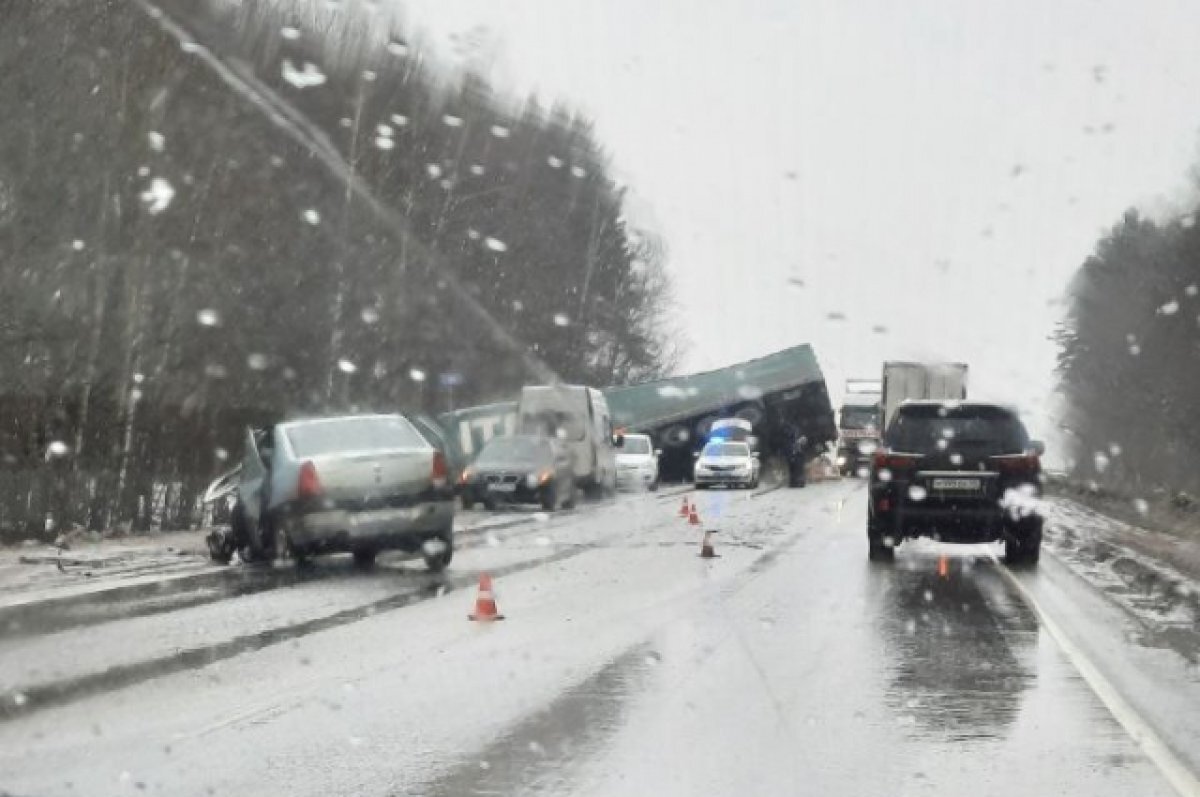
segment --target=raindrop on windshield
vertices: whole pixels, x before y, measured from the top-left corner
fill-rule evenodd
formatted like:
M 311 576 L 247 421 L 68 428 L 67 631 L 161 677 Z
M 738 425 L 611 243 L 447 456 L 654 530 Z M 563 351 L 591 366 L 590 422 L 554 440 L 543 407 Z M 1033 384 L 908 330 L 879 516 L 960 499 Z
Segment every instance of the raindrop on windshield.
M 387 151 L 393 149 L 395 145 L 395 141 L 391 137 L 379 136 L 374 141 L 375 145 L 378 149 Z
M 153 215 L 159 214 L 170 205 L 175 195 L 175 191 L 171 184 L 165 179 L 160 177 L 156 177 L 151 180 L 149 187 L 140 194 L 141 201 L 146 205 L 147 212 Z
M 1104 473 L 1110 463 L 1109 457 L 1103 452 L 1098 451 L 1093 454 L 1093 462 L 1095 470 L 1099 473 Z
M 420 383 L 426 381 L 426 374 L 422 369 L 412 368 L 409 371 L 409 376 L 412 381 Z
M 486 247 L 490 250 L 498 253 L 507 251 L 508 247 L 506 243 L 494 237 L 489 236 L 486 237 L 484 242 Z
M 358 370 L 356 364 L 344 358 L 338 360 L 337 365 L 338 369 L 344 373 L 349 374 L 353 374 Z
M 366 307 L 362 309 L 360 316 L 363 322 L 367 324 L 374 324 L 378 322 L 380 317 L 379 311 L 373 307 Z
M 443 173 L 442 167 L 438 164 L 434 163 L 426 164 L 426 172 L 430 179 L 439 179 Z
M 409 50 L 408 46 L 403 41 L 392 39 L 386 46 L 387 51 L 393 55 L 398 56 L 404 56 L 408 54 Z
M 197 312 L 197 320 L 200 325 L 210 327 L 220 325 L 221 321 L 220 314 L 215 309 L 205 308 Z
M 442 122 L 447 126 L 454 128 L 463 127 L 463 118 L 453 115 L 448 114 L 443 116 Z
M 256 353 L 250 353 L 247 357 L 247 365 L 251 370 L 258 371 L 265 370 L 268 365 L 268 359 L 265 354 L 254 352 Z
M 561 327 L 569 326 L 570 320 L 566 314 L 562 313 L 558 313 L 553 316 L 553 322 L 556 326 Z
M 284 39 L 292 41 L 300 39 L 301 34 L 300 30 L 291 26 L 285 26 L 280 31 L 281 35 Z
M 285 58 L 282 63 L 282 77 L 286 82 L 299 89 L 303 89 L 323 85 L 327 79 L 324 73 L 314 64 L 310 62 L 305 62 L 302 67 L 296 67 L 291 60 Z
M 391 114 L 389 118 L 394 125 L 401 127 L 407 126 L 409 122 L 409 118 L 405 115 L 396 113 L 397 114 Z
M 908 497 L 912 500 L 918 502 L 925 500 L 927 496 L 927 492 L 925 488 L 918 485 L 911 485 L 908 490 Z
M 572 166 L 570 170 L 572 175 L 577 178 L 584 178 L 587 174 L 586 170 L 581 167 L 577 166 Z
M 1194 297 L 1200 294 L 1200 287 L 1194 284 L 1188 286 L 1184 289 L 1184 293 L 1189 297 Z
M 152 150 L 158 152 L 162 152 L 165 147 L 165 139 L 163 135 L 155 131 L 150 131 L 147 135 L 149 145 Z
M 319 211 L 310 208 L 303 212 L 303 218 L 309 225 L 319 225 L 321 218 Z
M 1144 499 L 1138 498 L 1133 501 L 1134 509 L 1143 516 L 1147 514 L 1149 509 L 1149 503 Z
M 1157 312 L 1162 315 L 1169 316 L 1174 315 L 1179 309 L 1179 304 L 1177 300 L 1172 300 L 1165 303 L 1159 307 Z
M 564 165 L 564 161 L 560 158 L 552 155 L 547 158 L 547 162 L 550 167 L 556 169 L 560 168 Z
M 45 453 L 47 460 L 67 456 L 70 452 L 70 447 L 64 442 L 60 440 L 56 440 L 49 443 Z
M 76 251 L 82 251 L 85 247 L 85 241 L 77 239 L 72 242 L 72 249 Z

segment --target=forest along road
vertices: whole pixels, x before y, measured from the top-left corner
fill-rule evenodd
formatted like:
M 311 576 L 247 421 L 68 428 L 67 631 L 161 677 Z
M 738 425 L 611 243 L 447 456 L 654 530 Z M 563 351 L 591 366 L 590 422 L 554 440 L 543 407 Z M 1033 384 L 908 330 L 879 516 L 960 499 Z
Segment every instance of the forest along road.
M 449 572 L 435 577 L 414 563 L 388 563 L 362 573 L 340 557 L 317 562 L 317 577 L 126 617 L 114 612 L 44 633 L 35 627 L 0 639 L 0 793 L 23 795 L 89 794 L 422 795 L 519 794 L 983 794 L 1196 795 L 1200 763 L 1200 681 L 1196 666 L 1195 582 L 1172 574 L 1175 602 L 1116 588 L 1105 568 L 1085 567 L 1095 516 L 1058 502 L 1049 507 L 1050 543 L 1038 570 L 1011 571 L 995 559 L 997 547 L 906 544 L 889 566 L 867 563 L 862 483 L 848 480 L 766 492 L 711 491 L 695 494 L 702 526 L 678 518 L 679 497 L 640 495 L 486 533 L 461 547 Z M 476 578 L 492 573 L 502 622 L 472 623 Z M 716 559 L 699 557 L 701 531 L 715 530 Z

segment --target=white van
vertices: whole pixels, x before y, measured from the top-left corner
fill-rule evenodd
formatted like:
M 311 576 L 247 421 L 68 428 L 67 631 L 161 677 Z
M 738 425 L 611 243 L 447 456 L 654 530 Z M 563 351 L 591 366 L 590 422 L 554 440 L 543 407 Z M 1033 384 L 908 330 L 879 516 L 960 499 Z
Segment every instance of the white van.
M 521 433 L 550 435 L 559 439 L 571 452 L 576 483 L 588 493 L 613 494 L 616 489 L 616 467 L 612 418 L 602 392 L 591 387 L 568 385 L 524 386 L 517 406 L 518 428 Z

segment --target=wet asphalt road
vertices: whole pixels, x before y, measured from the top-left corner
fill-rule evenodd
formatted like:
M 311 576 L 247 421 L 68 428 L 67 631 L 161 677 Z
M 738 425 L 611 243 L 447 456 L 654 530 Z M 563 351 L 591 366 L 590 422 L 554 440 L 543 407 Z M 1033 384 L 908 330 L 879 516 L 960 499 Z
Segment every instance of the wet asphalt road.
M 717 530 L 717 560 L 698 558 L 699 534 L 675 517 L 678 498 L 638 496 L 468 537 L 450 572 L 439 578 L 397 561 L 364 573 L 335 558 L 299 576 L 284 565 L 266 573 L 230 570 L 200 584 L 89 602 L 88 606 L 22 607 L 21 623 L 0 639 L 0 789 L 13 794 L 463 795 L 1024 794 L 1152 795 L 1193 794 L 1200 755 L 1200 680 L 1193 655 L 1197 632 L 1191 616 L 1144 617 L 1080 575 L 1069 557 L 1047 556 L 1037 572 L 1007 572 L 987 547 L 904 546 L 891 566 L 866 562 L 861 485 L 849 481 L 758 495 L 715 490 L 697 495 L 706 526 Z M 492 572 L 504 621 L 486 626 L 467 622 L 479 570 Z M 1086 516 L 1052 518 L 1083 536 Z

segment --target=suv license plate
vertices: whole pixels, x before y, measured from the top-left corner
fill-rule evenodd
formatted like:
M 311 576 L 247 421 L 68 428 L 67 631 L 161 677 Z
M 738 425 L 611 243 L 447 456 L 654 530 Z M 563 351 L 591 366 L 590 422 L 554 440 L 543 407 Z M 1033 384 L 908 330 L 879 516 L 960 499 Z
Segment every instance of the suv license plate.
M 490 491 L 508 493 L 515 492 L 516 485 L 512 483 L 497 483 L 493 484 L 488 484 L 488 490 Z
M 942 490 L 965 491 L 979 491 L 982 482 L 978 479 L 952 478 L 934 478 L 931 482 L 932 489 L 942 491 Z

